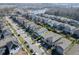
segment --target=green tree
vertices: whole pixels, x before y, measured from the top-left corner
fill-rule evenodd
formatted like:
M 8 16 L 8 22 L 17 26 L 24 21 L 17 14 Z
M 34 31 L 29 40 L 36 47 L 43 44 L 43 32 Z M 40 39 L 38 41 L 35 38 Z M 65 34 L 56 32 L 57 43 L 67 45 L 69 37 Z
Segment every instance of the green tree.
M 5 38 L 4 37 L 3 33 L 1 36 L 1 39 Z

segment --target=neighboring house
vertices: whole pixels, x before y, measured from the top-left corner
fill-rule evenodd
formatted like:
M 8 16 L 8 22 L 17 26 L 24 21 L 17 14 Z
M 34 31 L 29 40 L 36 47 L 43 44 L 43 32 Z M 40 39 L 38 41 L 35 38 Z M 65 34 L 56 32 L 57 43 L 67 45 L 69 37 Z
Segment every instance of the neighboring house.
M 35 23 L 28 21 L 25 26 L 25 27 L 30 29 L 31 30 L 36 30 L 38 27 Z
M 57 29 L 58 27 L 59 29 L 59 25 L 62 23 L 55 21 L 53 25 L 53 27 Z
M 37 20 L 36 18 L 37 22 L 43 23 L 43 21 L 45 18 L 38 16 L 38 18 Z
M 3 55 L 5 52 L 6 48 L 5 47 L 1 47 L 0 50 L 0 55 Z
M 29 26 L 30 29 L 36 31 L 38 27 L 39 28 L 39 26 L 38 26 L 33 22 L 28 22 L 30 23 Z
M 74 32 L 73 36 L 76 38 L 79 38 L 79 29 L 76 29 Z
M 36 19 L 36 15 L 31 15 L 31 17 L 32 19 L 30 20 L 35 20 Z
M 71 21 L 67 23 L 73 26 L 78 27 L 79 26 L 79 22 L 75 20 L 71 20 Z
M 43 21 L 46 25 L 50 20 L 51 19 L 45 18 L 44 17 Z
M 76 26 L 79 26 L 79 22 L 73 19 L 71 19 L 59 16 L 51 15 L 45 14 L 41 14 L 43 15 L 39 15 L 41 16 L 52 19 L 52 20 L 56 20 L 56 21 L 68 24 L 78 27 Z
M 29 22 L 27 19 L 24 24 L 25 27 L 28 28 L 29 28 L 29 25 L 26 25 L 30 23 Z
M 37 30 L 37 33 L 40 35 L 44 35 L 48 30 L 45 28 L 39 28 L 41 29 Z
M 35 23 L 28 20 L 27 19 L 24 25 L 25 27 L 30 29 L 31 30 L 35 31 L 36 32 L 39 28 L 40 30 L 40 26 L 35 24 Z
M 48 9 L 46 7 L 45 9 L 41 9 L 35 10 L 31 10 L 27 13 L 38 14 L 45 13 Z
M 44 20 L 48 22 L 46 23 L 52 27 L 54 25 L 55 21 L 53 21 L 50 19 L 46 20 Z
M 75 29 L 76 29 L 76 27 L 66 24 L 64 24 L 65 29 L 64 27 L 63 32 L 67 34 L 71 34 L 72 35 L 73 34 Z
M 9 44 L 8 42 L 6 46 L 8 47 L 10 54 L 16 54 L 20 49 L 21 48 L 17 41 L 10 41 Z
M 42 39 L 49 44 L 52 45 L 53 43 L 61 38 L 62 38 L 62 36 L 58 34 L 48 31 L 48 32 L 41 36 L 45 39 Z
M 61 31 L 62 33 L 63 31 L 63 30 L 65 27 L 63 23 L 61 23 L 57 26 L 57 30 Z
M 64 54 L 67 50 L 72 42 L 65 38 L 61 38 L 59 41 L 55 42 L 55 47 L 56 51 L 60 54 Z
M 11 35 L 11 30 L 10 29 L 6 29 L 3 31 L 3 35 L 6 36 Z
M 61 21 L 60 22 L 67 23 L 72 20 L 64 17 L 62 17 L 58 16 L 57 18 Z
M 26 20 L 22 17 L 20 16 L 15 19 L 21 24 L 24 24 L 24 20 Z
M 54 20 L 56 16 L 52 15 L 44 14 L 39 15 L 41 16 L 52 19 L 53 20 Z

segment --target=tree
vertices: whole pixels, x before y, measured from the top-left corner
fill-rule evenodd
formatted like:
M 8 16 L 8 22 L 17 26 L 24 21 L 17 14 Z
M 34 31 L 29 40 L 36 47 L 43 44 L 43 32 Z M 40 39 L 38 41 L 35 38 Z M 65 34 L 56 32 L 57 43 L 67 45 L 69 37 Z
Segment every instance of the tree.
M 13 36 L 14 36 L 13 32 L 12 35 Z
M 1 36 L 1 39 L 5 38 L 4 37 L 3 33 Z
M 2 33 L 2 30 L 0 28 L 0 33 Z
M 30 52 L 33 53 L 33 50 L 31 48 Z

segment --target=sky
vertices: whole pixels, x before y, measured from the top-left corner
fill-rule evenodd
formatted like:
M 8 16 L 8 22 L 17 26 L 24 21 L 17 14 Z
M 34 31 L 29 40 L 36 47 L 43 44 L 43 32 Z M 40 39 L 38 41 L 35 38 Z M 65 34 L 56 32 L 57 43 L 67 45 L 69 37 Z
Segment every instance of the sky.
M 78 8 L 79 7 L 79 3 L 72 3 L 74 4 L 70 3 L 0 3 L 0 8 L 11 7 L 26 8 L 31 7 L 35 8 L 40 7 L 55 7 L 53 6 L 62 7 L 77 7 Z

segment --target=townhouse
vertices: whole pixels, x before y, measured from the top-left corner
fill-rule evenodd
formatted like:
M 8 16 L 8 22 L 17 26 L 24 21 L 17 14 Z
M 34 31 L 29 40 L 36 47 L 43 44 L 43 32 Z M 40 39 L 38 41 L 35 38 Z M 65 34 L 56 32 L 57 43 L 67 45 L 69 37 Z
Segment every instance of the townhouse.
M 59 16 L 51 15 L 45 14 L 44 14 L 40 15 L 40 16 L 52 19 L 53 20 L 59 21 L 60 22 L 68 24 L 75 26 L 77 26 L 78 28 L 79 22 L 78 21 L 71 19 Z
M 79 38 L 79 28 L 75 30 L 73 35 L 75 38 Z
M 5 47 L 1 47 L 0 50 L 0 55 L 3 55 L 5 53 L 6 49 Z
M 55 42 L 55 51 L 59 53 L 60 54 L 65 54 L 66 52 L 69 48 L 72 42 L 65 38 L 61 38 L 59 41 Z
M 67 34 L 71 34 L 71 35 L 75 32 L 73 31 L 77 28 L 74 26 L 72 26 L 68 24 L 56 21 L 57 20 L 51 20 L 51 19 L 38 16 L 35 20 L 34 18 L 34 22 L 36 20 L 38 22 L 45 23 L 49 25 L 57 30 L 61 30 L 59 31 L 63 32 Z M 62 19 L 60 20 L 65 21 L 71 21 L 71 19 L 67 19 L 63 17 L 61 17 Z M 41 21 L 38 21 L 38 17 L 39 19 Z M 32 15 L 33 15 L 33 14 L 32 13 Z M 48 14 L 48 16 L 49 16 L 49 15 Z M 53 15 L 53 17 L 54 17 L 54 16 Z M 60 18 L 60 17 L 59 16 L 59 18 Z M 65 19 L 67 20 L 64 20 Z
M 54 33 L 50 31 L 48 31 L 48 32 L 42 35 L 44 39 L 43 40 L 48 43 L 48 44 L 53 46 L 56 41 L 62 38 L 62 36 L 58 34 Z
M 18 53 L 21 47 L 20 46 L 18 42 L 16 41 L 11 41 L 6 44 L 6 45 L 9 51 L 9 54 L 14 54 Z
M 67 34 L 71 34 L 71 36 L 74 32 L 76 28 L 76 27 L 68 25 L 69 24 L 65 24 L 64 27 L 63 32 Z

